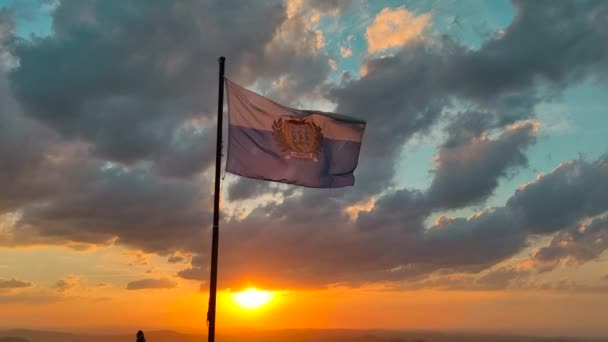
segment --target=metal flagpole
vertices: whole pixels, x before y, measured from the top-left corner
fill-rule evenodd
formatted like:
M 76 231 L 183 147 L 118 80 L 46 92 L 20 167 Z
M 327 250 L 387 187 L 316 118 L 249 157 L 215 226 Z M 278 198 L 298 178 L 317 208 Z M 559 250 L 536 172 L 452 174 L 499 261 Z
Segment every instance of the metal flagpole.
M 208 342 L 215 342 L 216 302 L 217 280 L 218 256 L 219 229 L 220 182 L 221 167 L 223 112 L 224 78 L 224 73 L 225 57 L 218 58 L 219 64 L 219 88 L 218 105 L 217 128 L 216 157 L 215 174 L 214 203 L 213 225 L 212 232 L 211 266 L 210 271 L 210 280 L 209 303 L 207 315 L 208 331 Z

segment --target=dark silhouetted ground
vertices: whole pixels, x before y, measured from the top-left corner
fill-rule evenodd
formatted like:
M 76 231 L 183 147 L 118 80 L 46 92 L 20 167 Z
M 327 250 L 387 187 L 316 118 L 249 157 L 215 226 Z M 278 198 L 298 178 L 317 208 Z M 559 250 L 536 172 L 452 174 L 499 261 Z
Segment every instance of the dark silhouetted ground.
M 398 331 L 319 330 L 299 330 L 255 331 L 245 330 L 238 332 L 218 334 L 218 341 L 223 342 L 371 342 L 608 342 L 608 339 L 547 338 L 543 337 L 509 336 L 482 334 L 447 333 L 434 332 Z M 127 342 L 134 341 L 135 334 L 95 335 L 63 333 L 43 331 L 25 330 L 7 330 L 0 332 L 0 342 Z M 145 331 L 147 342 L 206 342 L 206 335 L 183 334 L 171 331 Z

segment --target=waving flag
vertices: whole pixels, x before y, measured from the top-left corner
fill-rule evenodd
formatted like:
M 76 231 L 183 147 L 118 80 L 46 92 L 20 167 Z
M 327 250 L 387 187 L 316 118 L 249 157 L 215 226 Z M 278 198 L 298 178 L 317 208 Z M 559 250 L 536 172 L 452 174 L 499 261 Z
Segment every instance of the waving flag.
M 269 99 L 248 90 L 226 79 L 228 99 L 229 133 L 228 153 L 226 171 L 235 174 L 251 178 L 299 185 L 317 188 L 333 188 L 354 185 L 354 171 L 357 165 L 365 125 L 364 121 L 336 114 L 317 111 L 291 109 L 276 103 Z

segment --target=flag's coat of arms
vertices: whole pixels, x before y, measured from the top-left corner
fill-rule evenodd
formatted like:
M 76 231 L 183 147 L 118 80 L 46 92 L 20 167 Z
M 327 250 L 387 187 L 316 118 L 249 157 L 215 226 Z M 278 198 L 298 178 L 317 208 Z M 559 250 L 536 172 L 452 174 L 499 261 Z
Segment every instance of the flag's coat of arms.
M 296 158 L 311 160 L 315 162 L 319 161 L 318 157 L 323 141 L 323 135 L 320 127 L 316 125 L 313 121 L 294 117 L 286 116 L 288 117 L 282 117 L 274 121 L 272 126 L 274 139 L 286 159 Z

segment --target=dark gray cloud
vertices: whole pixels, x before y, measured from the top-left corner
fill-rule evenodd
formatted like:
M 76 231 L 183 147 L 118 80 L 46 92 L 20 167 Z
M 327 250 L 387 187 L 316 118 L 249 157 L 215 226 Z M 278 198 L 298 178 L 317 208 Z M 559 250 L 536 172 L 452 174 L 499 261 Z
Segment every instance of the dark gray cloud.
M 132 290 L 153 289 L 171 289 L 177 287 L 177 282 L 173 280 L 166 278 L 161 278 L 157 279 L 151 278 L 146 278 L 148 279 L 143 279 L 135 281 L 129 282 L 126 287 L 127 290 Z
M 447 273 L 437 272 L 428 276 L 397 284 L 394 288 L 410 290 L 427 289 L 465 291 L 502 291 L 506 290 L 515 291 L 525 291 L 529 293 L 531 291 L 548 291 L 564 293 L 606 293 L 608 290 L 608 286 L 577 282 L 567 279 L 563 279 L 551 281 L 540 281 L 533 277 L 535 271 L 513 266 L 504 266 L 485 271 L 480 274 L 460 273 Z
M 295 194 L 292 196 L 285 198 L 281 204 L 272 203 L 258 208 L 258 212 L 253 215 L 263 215 L 269 219 L 284 220 L 288 223 L 302 224 L 322 221 L 327 223 L 338 224 L 346 221 L 347 215 L 341 210 L 350 202 L 346 195 L 349 191 L 343 188 L 337 189 L 322 189 L 319 191 L 310 190 L 304 192 L 300 195 Z M 309 214 L 312 212 L 316 213 L 313 215 Z
M 152 4 L 146 1 L 121 2 L 91 1 L 62 1 L 53 14 L 53 35 L 17 43 L 12 47 L 21 64 L 11 76 L 14 90 L 29 115 L 51 126 L 68 138 L 89 141 L 98 156 L 130 165 L 141 160 L 153 160 L 163 174 L 187 177 L 208 166 L 212 159 L 209 134 L 188 127 L 188 123 L 213 112 L 217 90 L 217 57 L 221 54 L 229 57 L 228 75 L 247 84 L 260 77 L 271 80 L 280 75 L 306 70 L 307 81 L 295 81 L 299 92 L 309 91 L 324 79 L 328 66 L 326 56 L 305 50 L 310 46 L 290 46 L 290 41 L 276 40 L 275 35 L 290 30 L 281 26 L 287 20 L 284 5 L 274 1 L 258 3 L 217 1 Z M 300 25 L 294 34 L 300 39 L 310 39 L 316 34 L 307 31 L 307 26 Z M 265 46 L 273 43 L 271 53 Z
M 182 270 L 177 273 L 178 276 L 183 278 L 193 280 L 203 280 L 208 279 L 209 275 L 209 270 L 200 264 L 195 264 L 193 262 L 192 266 L 188 268 Z M 208 264 L 208 262 L 206 261 L 203 263 Z
M 527 122 L 506 129 L 500 136 L 495 139 L 483 137 L 452 147 L 440 147 L 436 160 L 437 166 L 434 171 L 435 175 L 428 191 L 429 200 L 437 207 L 444 208 L 455 208 L 482 201 L 491 194 L 498 185 L 498 179 L 508 175 L 509 171 L 516 167 L 527 165 L 527 158 L 524 153 L 526 148 L 535 142 L 535 133 L 538 129 L 538 125 L 532 122 Z
M 21 112 L 18 105 L 11 96 L 4 76 L 0 70 L 0 130 L 0 184 L 2 184 L 2 192 L 0 196 L 0 212 L 10 211 L 41 196 L 46 192 L 53 189 L 53 173 L 49 172 L 46 177 L 39 170 L 48 170 L 50 165 L 44 154 L 46 144 L 52 142 L 51 136 L 46 130 L 32 122 L 20 116 Z
M 118 166 L 105 166 L 93 162 L 88 170 L 81 164 L 77 174 L 67 175 L 71 177 L 72 184 L 53 196 L 50 201 L 26 206 L 22 211 L 21 228 L 12 235 L 11 242 L 15 244 L 35 243 L 30 239 L 39 239 L 48 243 L 72 241 L 95 243 L 106 243 L 117 237 L 117 242 L 147 251 L 166 253 L 183 248 L 192 248 L 192 241 L 200 241 L 210 219 L 205 203 L 209 200 L 208 194 L 201 193 L 201 189 L 184 180 L 158 178 L 144 170 L 128 169 Z
M 547 245 L 539 249 L 533 254 L 532 259 L 540 270 L 549 270 L 555 267 L 561 263 L 580 264 L 596 259 L 608 248 L 608 217 L 594 219 L 590 223 L 579 228 L 573 229 L 559 233 L 551 239 Z
M 202 254 L 194 255 L 191 260 L 192 267 L 183 270 L 177 273 L 179 274 L 177 275 L 185 279 L 189 279 L 202 280 L 207 279 L 209 272 L 207 260 Z
M 81 144 L 62 142 L 58 136 L 38 123 L 23 116 L 22 109 L 12 96 L 0 72 L 0 120 L 0 180 L 3 190 L 0 194 L 0 213 L 19 209 L 21 220 L 13 227 L 5 227 L 0 235 L 0 244 L 7 246 L 24 245 L 40 243 L 62 244 L 68 242 L 106 243 L 118 237 L 121 243 L 151 251 L 168 251 L 189 247 L 184 242 L 193 236 L 204 232 L 206 225 L 208 195 L 201 192 L 206 182 L 204 178 L 199 178 L 194 182 L 183 179 L 162 178 L 151 172 L 144 165 L 128 168 L 91 157 L 87 148 Z
M 453 147 L 478 137 L 489 129 L 500 128 L 519 120 L 533 118 L 534 106 L 543 100 L 550 100 L 561 90 L 575 82 L 605 74 L 608 49 L 602 42 L 606 40 L 608 31 L 601 22 L 608 17 L 608 5 L 598 1 L 587 1 L 564 5 L 554 2 L 540 1 L 534 3 L 515 1 L 516 14 L 511 24 L 500 33 L 490 38 L 478 50 L 471 50 L 447 38 L 434 37 L 433 45 L 422 42 L 410 44 L 392 56 L 366 61 L 367 74 L 356 80 L 348 80 L 338 88 L 331 91 L 331 98 L 338 103 L 337 111 L 362 115 L 368 122 L 361 160 L 373 165 L 373 170 L 383 172 L 382 177 L 374 177 L 374 172 L 365 168 L 365 162 L 357 174 L 361 187 L 381 188 L 391 183 L 394 165 L 402 145 L 416 133 L 424 132 L 442 117 L 447 121 L 445 147 Z M 459 115 L 446 114 L 447 109 L 459 111 Z M 462 105 L 469 109 L 461 112 Z M 504 175 L 500 171 L 496 176 Z M 383 165 L 381 170 L 376 166 Z
M 490 129 L 501 128 L 514 123 L 520 120 L 534 117 L 536 113 L 534 108 L 543 98 L 535 94 L 535 90 L 527 88 L 525 92 L 505 95 L 491 101 L 486 98 L 486 103 L 482 105 L 469 103 L 471 107 L 468 110 L 459 112 L 446 118 L 448 123 L 444 131 L 447 136 L 442 147 L 453 147 L 467 143 L 474 139 L 479 137 Z
M 6 47 L 14 33 L 14 25 L 8 11 L 0 9 L 0 183 L 2 190 L 0 194 L 0 213 L 13 210 L 30 201 L 41 198 L 47 193 L 60 187 L 57 173 L 53 171 L 54 167 L 51 158 L 57 154 L 53 150 L 57 142 L 56 136 L 43 126 L 25 117 L 19 103 L 14 99 L 6 73 L 13 67 L 14 57 Z
M 180 263 L 185 261 L 186 259 L 183 255 L 174 253 L 175 254 L 170 255 L 168 259 L 167 258 L 167 262 L 172 263 Z
M 464 231 L 474 229 L 478 224 L 491 241 L 500 240 L 500 246 L 481 241 L 470 241 L 475 248 L 468 251 L 474 255 L 486 250 L 496 248 L 497 262 L 501 259 L 500 255 L 506 255 L 520 250 L 525 244 L 525 237 L 532 235 L 559 232 L 548 245 L 534 253 L 533 258 L 539 269 L 551 269 L 563 260 L 580 264 L 597 258 L 608 246 L 605 242 L 606 238 L 606 218 L 598 218 L 586 225 L 579 226 L 582 221 L 608 211 L 608 201 L 604 196 L 606 190 L 605 185 L 608 180 L 608 157 L 605 155 L 594 161 L 576 160 L 563 163 L 549 174 L 540 177 L 535 181 L 517 190 L 509 199 L 504 207 L 478 213 L 473 218 L 441 219 L 436 226 L 438 234 L 447 234 L 450 245 L 459 241 L 454 237 L 465 236 L 472 238 L 478 235 L 460 234 Z M 466 257 L 466 251 L 453 257 Z M 429 232 L 434 232 L 435 226 Z
M 0 289 L 7 289 L 24 288 L 31 287 L 33 283 L 14 279 L 0 279 Z
M 458 91 L 463 97 L 473 101 L 473 110 L 462 112 L 451 118 L 446 130 L 448 137 L 443 147 L 451 147 L 469 143 L 473 139 L 479 137 L 485 130 L 511 123 L 515 120 L 534 116 L 534 105 L 543 99 L 548 100 L 558 92 L 574 82 L 587 78 L 598 78 L 605 74 L 606 58 L 608 51 L 604 45 L 598 47 L 597 42 L 605 37 L 608 31 L 600 23 L 599 18 L 605 18 L 608 12 L 605 4 L 595 1 L 582 2 L 564 6 L 560 4 L 541 2 L 533 3 L 516 1 L 517 15 L 511 24 L 504 32 L 489 40 L 478 50 L 460 56 L 453 61 L 455 66 L 452 73 L 446 73 L 445 85 L 458 86 Z M 540 85 L 553 89 L 545 94 L 540 95 L 536 85 Z M 465 197 L 475 198 L 474 194 L 463 193 Z M 540 47 L 536 41 L 548 41 Z M 462 86 L 462 79 L 466 79 L 466 86 Z M 564 227 L 572 223 L 565 221 Z M 578 59 L 578 52 L 584 57 Z M 480 188 L 472 187 L 472 192 Z M 557 21 L 561 25 L 553 25 Z
M 459 57 L 453 61 L 455 66 L 444 80 L 448 86 L 458 90 L 461 94 L 481 101 L 500 93 L 520 92 L 541 82 L 556 87 L 566 87 L 572 82 L 599 75 L 595 72 L 605 73 L 608 61 L 608 47 L 600 42 L 608 39 L 608 28 L 603 24 L 608 16 L 608 4 L 601 1 L 593 0 L 565 3 L 546 1 L 530 1 L 513 0 L 517 12 L 511 24 L 501 33 L 486 41 L 480 49 Z
M 608 292 L 608 286 L 602 286 L 582 284 L 568 279 L 564 279 L 559 281 L 551 283 L 543 283 L 539 284 L 537 288 L 543 290 L 556 291 L 574 293 L 597 293 L 604 294 Z
M 251 282 L 257 285 L 274 288 L 305 287 L 317 287 L 335 283 L 357 286 L 365 283 L 379 281 L 396 281 L 419 276 L 443 269 L 458 271 L 477 272 L 509 257 L 518 252 L 525 245 L 526 235 L 512 226 L 512 220 L 499 210 L 469 220 L 461 219 L 447 220 L 425 231 L 419 227 L 408 230 L 398 224 L 385 224 L 380 228 L 370 231 L 354 231 L 347 226 L 337 226 L 320 222 L 299 225 L 265 220 L 261 217 L 256 220 L 250 219 L 245 222 L 224 225 L 222 239 L 224 248 L 219 252 L 223 269 L 220 281 L 228 287 L 239 287 Z M 193 267 L 178 274 L 186 279 L 207 279 L 208 258 L 202 257 L 193 262 Z
M 507 202 L 507 207 L 522 216 L 522 228 L 532 233 L 550 233 L 571 228 L 582 218 L 595 216 L 607 210 L 606 203 L 608 203 L 608 156 L 605 155 L 590 163 L 583 160 L 575 160 L 563 163 L 550 173 L 539 177 L 535 182 L 526 185 L 515 193 Z
M 483 289 L 492 289 L 497 290 L 515 287 L 520 288 L 530 285 L 525 281 L 531 274 L 530 270 L 515 268 L 517 267 L 504 267 L 495 269 L 488 272 L 479 278 L 477 282 Z
M 473 110 L 457 115 L 447 127 L 448 138 L 445 145 L 454 144 L 477 136 L 487 129 L 494 128 L 522 119 L 533 117 L 533 106 L 542 100 L 550 100 L 571 84 L 587 79 L 605 79 L 608 62 L 608 48 L 599 42 L 608 39 L 608 30 L 602 23 L 608 16 L 608 7 L 606 3 L 593 0 L 564 4 L 547 1 L 530 2 L 515 0 L 516 16 L 508 27 L 486 40 L 480 49 L 452 55 L 450 68 L 441 75 L 441 84 L 450 89 L 451 93 L 468 101 Z M 550 90 L 540 91 L 539 86 Z
M 428 258 L 441 266 L 454 268 L 465 267 L 475 270 L 480 270 L 506 259 L 521 250 L 526 244 L 526 234 L 517 227 L 517 221 L 508 210 L 501 208 L 494 208 L 485 210 L 469 218 L 452 218 L 442 217 L 427 231 L 426 238 L 427 242 L 430 246 Z
M 249 282 L 270 287 L 315 287 L 335 283 L 341 283 L 355 286 L 374 281 L 398 281 L 419 278 L 437 271 L 476 273 L 487 269 L 514 256 L 528 246 L 528 237 L 538 234 L 527 218 L 538 209 L 532 203 L 525 205 L 519 199 L 529 199 L 548 180 L 552 180 L 552 193 L 545 195 L 556 201 L 551 212 L 567 212 L 571 224 L 563 229 L 576 229 L 577 223 L 601 212 L 608 212 L 608 201 L 589 195 L 590 200 L 596 198 L 594 211 L 583 211 L 560 199 L 579 186 L 581 193 L 587 190 L 583 179 L 592 179 L 603 183 L 608 174 L 605 156 L 594 161 L 576 160 L 562 164 L 549 174 L 542 177 L 515 192 L 503 207 L 490 208 L 465 218 L 442 216 L 428 227 L 424 223 L 433 207 L 422 192 L 403 190 L 388 193 L 376 200 L 374 208 L 367 212 L 360 212 L 355 227 L 345 216 L 331 218 L 315 208 L 312 214 L 303 207 L 296 211 L 296 203 L 306 198 L 294 197 L 283 204 L 293 208 L 282 210 L 281 205 L 267 205 L 259 207 L 243 221 L 232 221 L 223 225 L 220 256 L 223 267 L 221 282 L 227 286 L 242 286 Z M 525 278 L 531 271 L 519 269 L 513 269 L 481 274 L 471 286 L 486 289 L 517 285 L 518 278 Z M 178 274 L 186 279 L 207 279 L 209 259 L 203 254 L 192 260 L 192 267 Z M 586 244 L 598 240 L 606 230 L 592 228 L 587 239 L 581 239 L 580 250 L 589 248 Z M 596 258 L 605 248 L 605 244 L 598 244 L 588 258 L 579 260 L 583 262 Z M 330 197 L 323 202 L 330 208 L 333 202 Z M 590 173 L 573 173 L 572 170 L 586 170 Z M 548 224 L 553 220 L 553 216 L 544 216 Z M 561 178 L 562 174 L 570 174 L 568 181 Z M 328 212 L 337 212 L 335 207 Z M 591 227 L 600 227 L 598 222 Z M 514 206 L 515 201 L 522 205 Z
M 369 212 L 363 211 L 358 214 L 357 221 L 357 226 L 362 230 L 380 230 L 387 226 L 400 226 L 402 230 L 412 232 L 419 232 L 423 225 L 423 220 L 430 214 L 432 207 L 428 201 L 426 195 L 418 191 L 403 190 L 402 189 L 381 197 L 375 204 L 374 210 Z
M 253 198 L 257 197 L 269 191 L 272 183 L 260 182 L 260 181 L 242 177 L 240 177 L 227 190 L 229 199 L 232 201 L 236 201 Z
M 439 83 L 437 74 L 446 68 L 448 63 L 443 54 L 449 47 L 433 48 L 421 43 L 406 47 L 396 55 L 366 62 L 367 74 L 359 79 L 348 82 L 341 87 L 331 91 L 332 99 L 338 103 L 337 112 L 357 115 L 368 122 L 363 147 L 364 153 L 379 158 L 393 157 L 400 147 L 414 134 L 429 128 L 440 115 L 443 109 L 448 103 L 444 89 Z M 454 45 L 449 40 L 446 45 Z
M 530 280 L 531 271 L 511 266 L 503 266 L 484 271 L 479 274 L 461 273 L 451 273 L 439 272 L 423 277 L 404 282 L 397 286 L 401 289 L 427 289 L 429 288 L 441 290 L 472 291 L 476 291 L 481 290 L 486 291 L 512 289 L 523 289 L 530 290 L 538 289 L 538 285 Z

